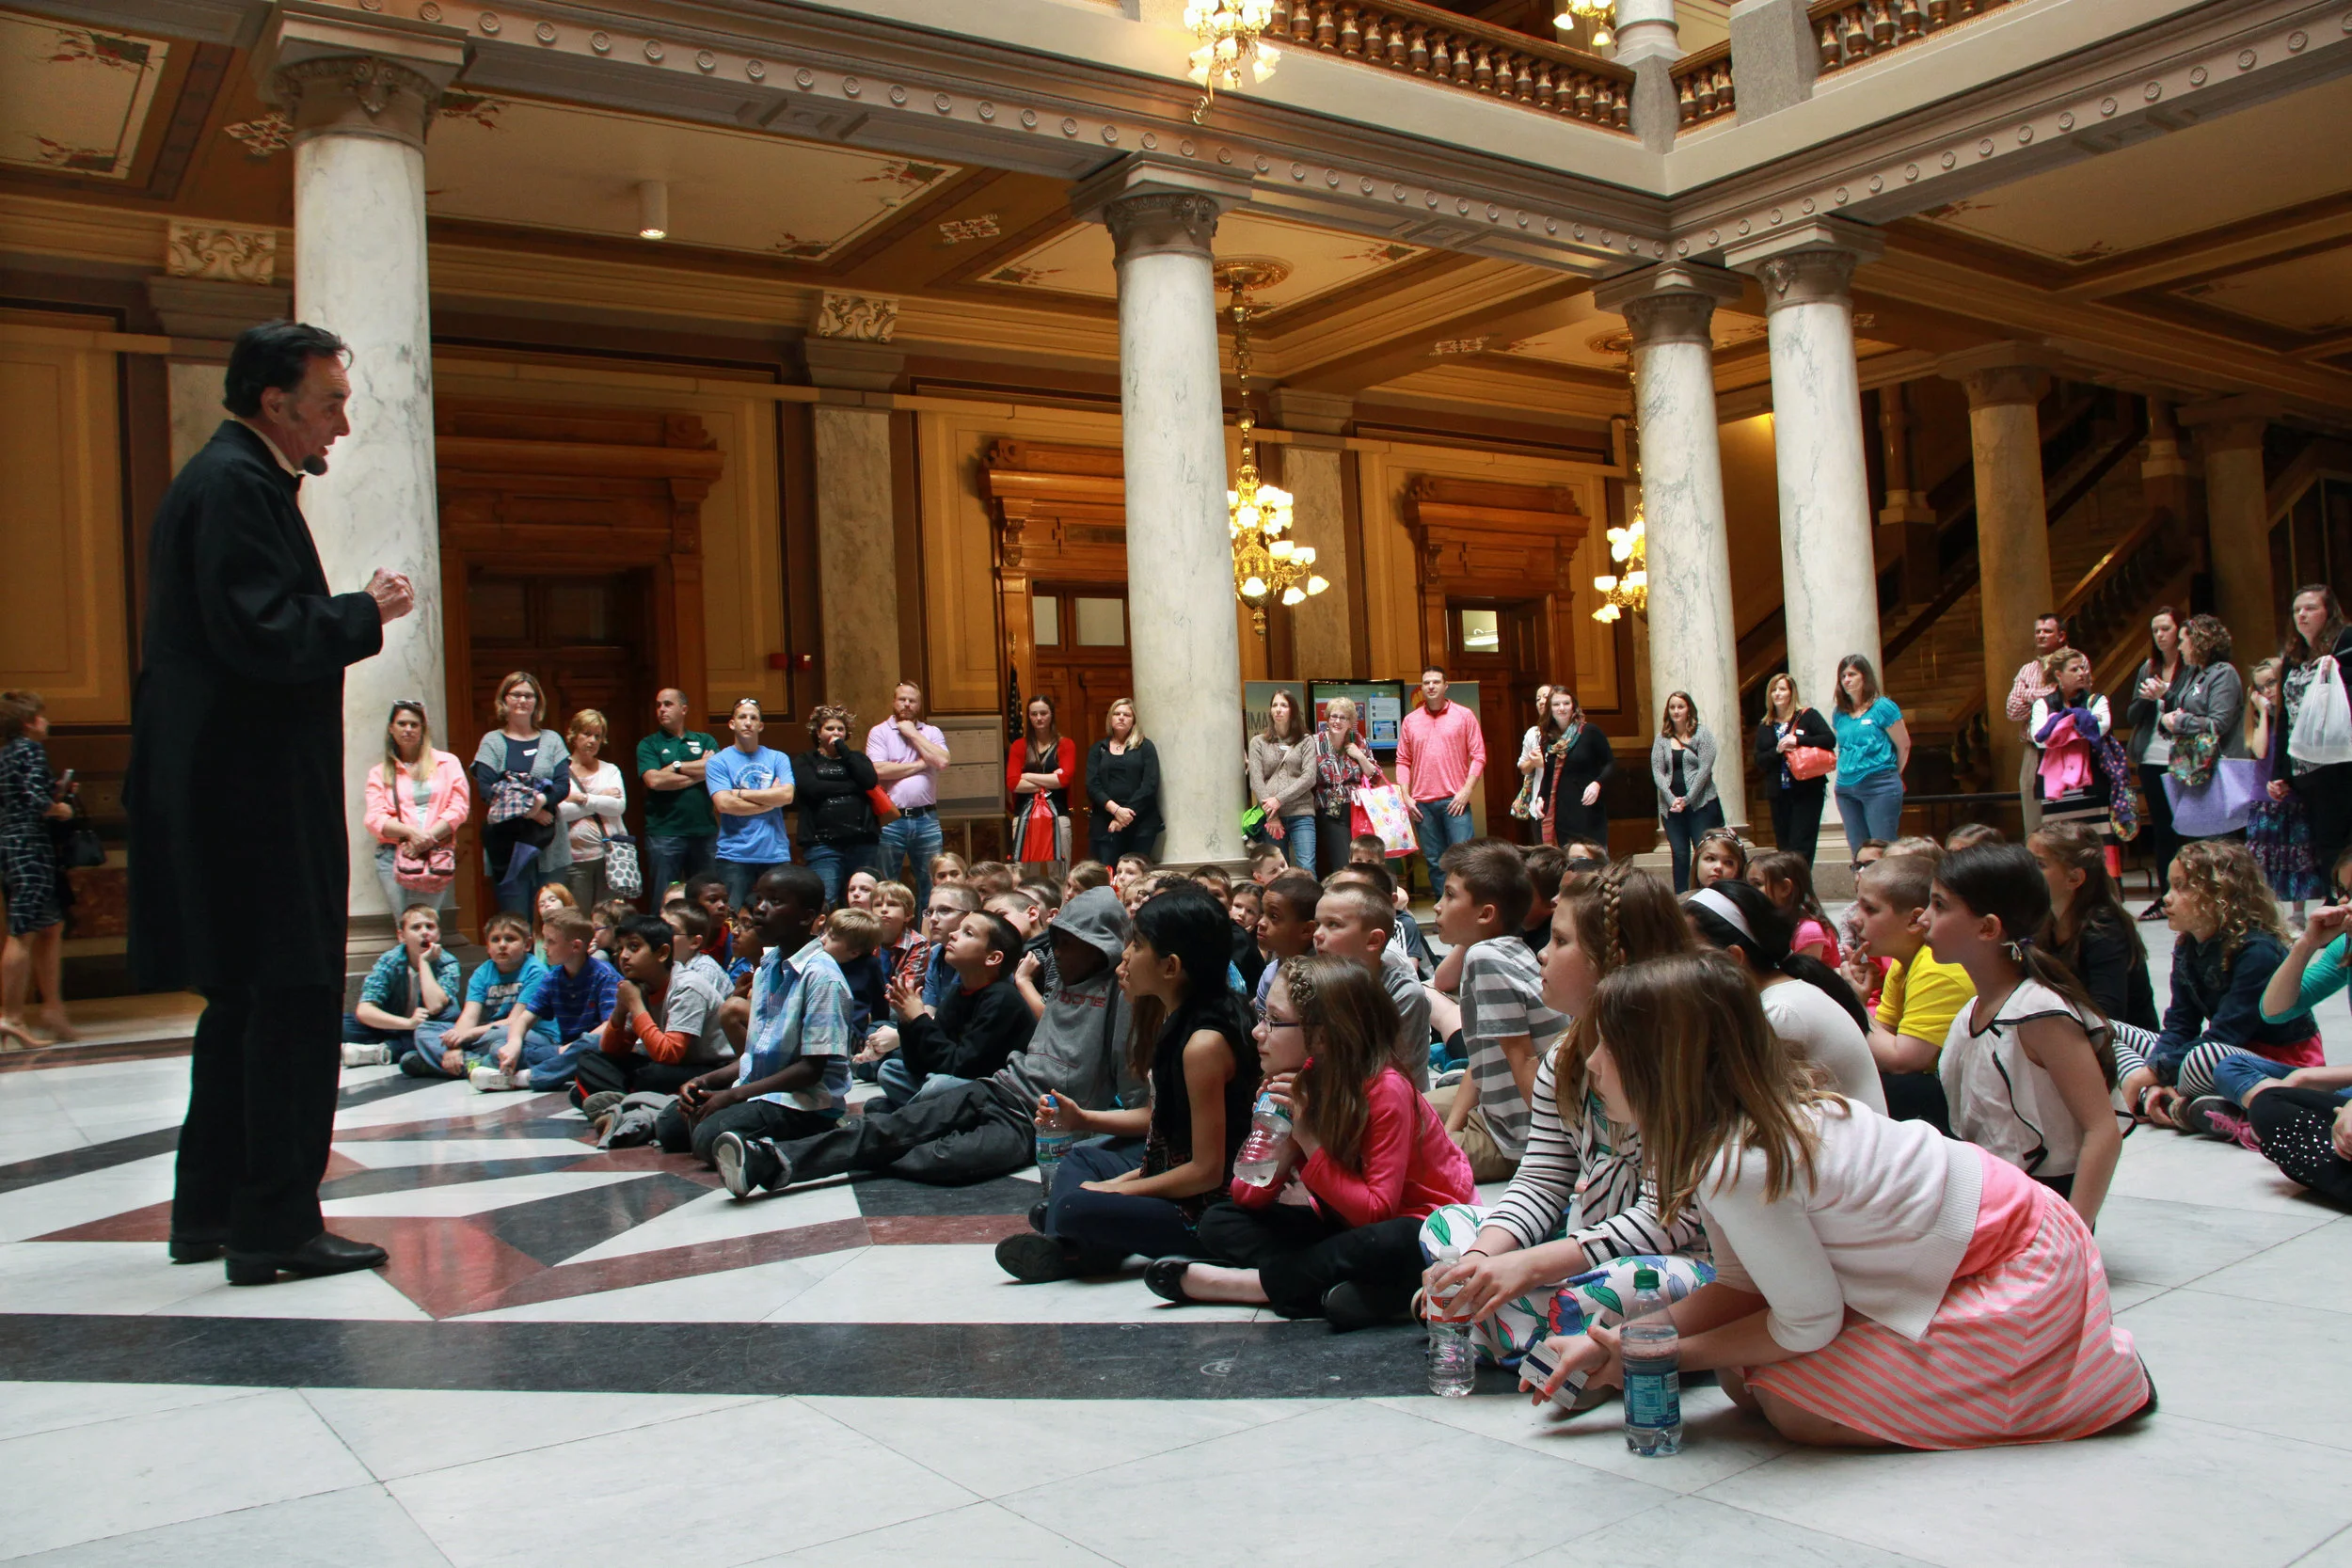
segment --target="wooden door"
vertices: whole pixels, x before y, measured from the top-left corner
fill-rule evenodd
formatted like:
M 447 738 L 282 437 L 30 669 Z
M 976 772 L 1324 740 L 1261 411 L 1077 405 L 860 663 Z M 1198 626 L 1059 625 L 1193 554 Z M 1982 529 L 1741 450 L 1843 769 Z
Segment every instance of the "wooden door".
M 1448 644 L 1446 665 L 1455 686 L 1475 683 L 1487 763 L 1483 778 L 1486 832 L 1503 837 L 1510 833 L 1509 809 L 1522 781 L 1516 765 L 1526 727 L 1539 721 L 1534 695 L 1545 679 L 1545 614 L 1543 601 L 1448 600 Z
M 1084 778 L 1086 756 L 1095 742 L 1106 734 L 1109 709 L 1119 699 L 1134 695 L 1124 592 L 1100 584 L 1041 584 L 1031 590 L 1036 641 L 1032 689 L 1053 697 L 1061 733 L 1073 741 L 1078 764 L 1071 785 L 1073 857 L 1084 859 L 1090 816 Z M 1137 715 L 1147 736 L 1152 732 L 1150 714 Z

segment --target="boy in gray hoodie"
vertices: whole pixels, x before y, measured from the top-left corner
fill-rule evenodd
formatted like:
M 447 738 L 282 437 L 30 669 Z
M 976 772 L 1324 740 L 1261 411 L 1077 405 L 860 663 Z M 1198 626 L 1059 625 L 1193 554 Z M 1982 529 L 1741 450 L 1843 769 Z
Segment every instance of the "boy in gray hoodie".
M 896 1112 L 870 1111 L 815 1136 L 793 1140 L 748 1139 L 739 1160 L 721 1166 L 736 1197 L 857 1171 L 881 1171 L 931 1184 L 967 1184 L 1009 1175 L 1035 1160 L 1035 1114 L 1042 1094 L 1067 1096 L 1089 1110 L 1116 1108 L 1124 1091 L 1142 1092 L 1125 1079 L 1130 1010 L 1115 974 L 1129 930 L 1124 910 L 1115 892 L 1099 887 L 1070 900 L 1049 925 L 1060 981 L 1025 1048 L 989 1077 L 917 1097 Z

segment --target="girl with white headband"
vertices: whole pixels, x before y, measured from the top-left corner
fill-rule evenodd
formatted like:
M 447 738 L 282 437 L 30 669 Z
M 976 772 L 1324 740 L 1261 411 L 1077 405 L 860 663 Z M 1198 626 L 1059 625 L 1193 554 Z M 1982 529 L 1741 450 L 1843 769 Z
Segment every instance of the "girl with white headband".
M 1746 882 L 1723 880 L 1685 898 L 1683 910 L 1699 940 L 1731 956 L 1745 968 L 1758 988 L 1764 1013 L 1775 1034 L 1823 1073 L 1841 1095 L 1883 1114 L 1886 1108 L 1883 1085 L 1868 1045 L 1867 1018 L 1844 979 L 1816 958 L 1792 951 L 1793 920 L 1762 891 Z

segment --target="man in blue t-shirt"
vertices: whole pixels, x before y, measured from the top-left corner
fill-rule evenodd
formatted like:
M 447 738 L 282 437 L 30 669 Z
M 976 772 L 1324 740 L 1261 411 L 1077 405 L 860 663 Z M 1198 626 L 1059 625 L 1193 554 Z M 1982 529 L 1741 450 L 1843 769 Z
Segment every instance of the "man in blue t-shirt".
M 757 699 L 744 698 L 736 705 L 729 721 L 734 743 L 709 758 L 704 778 L 720 822 L 716 868 L 725 882 L 730 905 L 739 909 L 748 903 L 752 889 L 765 871 L 792 861 L 783 809 L 794 800 L 793 773 L 787 757 L 760 744 L 765 722 Z

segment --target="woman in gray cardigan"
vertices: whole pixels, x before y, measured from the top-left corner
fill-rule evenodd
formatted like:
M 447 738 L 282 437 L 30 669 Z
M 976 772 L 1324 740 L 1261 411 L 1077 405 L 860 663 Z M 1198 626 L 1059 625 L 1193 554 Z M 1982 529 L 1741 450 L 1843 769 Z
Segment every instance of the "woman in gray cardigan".
M 2233 641 L 2227 626 L 2210 614 L 2191 616 L 2182 631 L 2182 655 L 2188 671 L 2174 693 L 2164 699 L 2157 722 L 2176 753 L 2186 737 L 2202 735 L 2216 738 L 2214 756 L 2217 759 L 2246 759 L 2251 755 L 2243 732 L 2244 689 L 2240 674 L 2231 662 Z M 2181 833 L 2184 842 L 2193 835 Z
M 501 727 L 484 736 L 471 767 L 476 799 L 484 803 L 485 817 L 483 845 L 487 873 L 496 884 L 501 909 L 530 911 L 540 884 L 562 880 L 571 862 L 567 835 L 558 823 L 556 806 L 571 793 L 570 758 L 563 738 L 539 725 L 547 708 L 540 684 L 528 673 L 515 672 L 501 680 L 495 710 Z M 500 783 L 506 780 L 528 784 L 538 803 L 524 814 L 501 820 L 496 816 Z
M 1266 812 L 1265 832 L 1280 843 L 1291 865 L 1313 874 L 1316 868 L 1317 831 L 1313 793 L 1316 783 L 1317 751 L 1312 734 L 1306 729 L 1296 703 L 1288 691 L 1277 691 L 1269 701 L 1267 727 L 1248 740 L 1248 762 L 1251 800 Z
M 1666 697 L 1660 732 L 1651 750 L 1650 764 L 1672 855 L 1676 894 L 1687 892 L 1692 846 L 1705 832 L 1724 826 L 1724 816 L 1712 775 L 1718 750 L 1710 731 L 1700 721 L 1690 694 L 1677 690 Z

